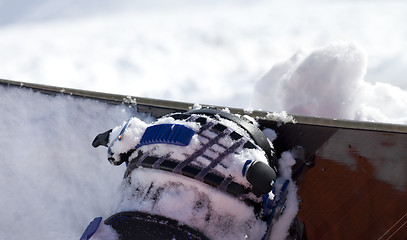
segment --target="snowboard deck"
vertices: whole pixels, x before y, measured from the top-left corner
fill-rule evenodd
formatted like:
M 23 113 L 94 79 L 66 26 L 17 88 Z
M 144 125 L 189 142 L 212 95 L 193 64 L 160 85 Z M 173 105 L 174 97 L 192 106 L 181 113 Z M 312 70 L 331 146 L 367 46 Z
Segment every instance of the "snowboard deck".
M 306 237 L 310 239 L 407 239 L 407 126 L 403 125 L 353 121 L 301 116 L 293 116 L 295 122 L 283 123 L 270 119 L 268 112 L 260 111 L 247 111 L 236 108 L 228 108 L 232 113 L 249 115 L 257 120 L 262 128 L 271 128 L 279 135 L 273 144 L 278 155 L 287 150 L 293 150 L 297 162 L 293 170 L 294 179 L 298 188 L 298 193 L 300 200 L 300 210 L 297 216 L 299 221 L 304 223 Z M 110 104 L 135 106 L 138 112 L 150 114 L 155 117 L 160 117 L 166 114 L 176 112 L 183 112 L 191 109 L 194 104 L 189 103 L 104 93 L 5 80 L 0 79 L 0 86 L 28 89 L 50 95 L 65 95 L 77 98 L 91 99 Z M 219 106 L 210 106 L 221 109 L 226 108 Z

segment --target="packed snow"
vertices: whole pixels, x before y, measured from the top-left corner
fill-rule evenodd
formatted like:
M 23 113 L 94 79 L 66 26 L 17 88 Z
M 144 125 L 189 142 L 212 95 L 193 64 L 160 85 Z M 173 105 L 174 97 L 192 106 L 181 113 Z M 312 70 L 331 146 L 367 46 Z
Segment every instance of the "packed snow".
M 0 228 L 0 239 L 78 239 L 86 226 L 92 220 L 91 216 L 108 215 L 112 208 L 120 180 L 123 175 L 124 168 L 114 168 L 106 163 L 106 152 L 93 149 L 91 145 L 92 140 L 101 130 L 109 128 L 114 125 L 135 114 L 135 109 L 119 107 L 114 107 L 90 101 L 79 101 L 75 99 L 64 97 L 51 97 L 25 90 L 7 89 L 0 87 L 0 129 L 1 135 L 0 144 L 1 148 L 0 155 L 3 165 L 0 169 L 0 188 L 2 192 L 0 199 L 0 203 L 3 207 Z
M 262 109 L 281 113 L 268 115 L 271 119 L 279 116 L 282 122 L 294 120 L 287 114 L 294 114 L 407 124 L 406 39 L 407 31 L 405 27 L 407 3 L 400 1 L 271 1 L 159 1 L 82 1 L 19 0 L 15 1 L 0 1 L 0 78 L 138 96 L 159 98 L 254 109 Z M 152 123 L 152 118 L 136 113 L 135 109 L 121 106 L 114 107 L 92 101 L 81 101 L 68 97 L 51 97 L 25 90 L 7 89 L 0 87 L 0 158 L 3 164 L 0 173 L 2 216 L 0 224 L 0 239 L 78 239 L 89 222 L 96 216 L 109 217 L 117 208 L 124 166 L 114 167 L 107 162 L 105 149 L 92 149 L 91 142 L 96 135 L 135 116 L 146 123 Z M 111 228 L 101 228 L 94 237 L 111 236 Z M 288 211 L 285 219 L 290 222 L 294 213 Z M 277 137 L 272 131 L 265 130 L 270 139 Z M 285 154 L 282 159 L 290 163 L 290 156 Z M 295 201 L 289 202 L 294 210 L 297 206 Z
M 299 51 L 288 60 L 275 65 L 256 85 L 253 104 L 256 108 L 273 111 L 286 111 L 292 114 L 369 121 L 388 122 L 392 123 L 407 124 L 407 91 L 387 83 L 369 83 L 364 80 L 367 69 L 367 54 L 361 46 L 351 42 L 336 42 L 315 49 L 307 53 Z

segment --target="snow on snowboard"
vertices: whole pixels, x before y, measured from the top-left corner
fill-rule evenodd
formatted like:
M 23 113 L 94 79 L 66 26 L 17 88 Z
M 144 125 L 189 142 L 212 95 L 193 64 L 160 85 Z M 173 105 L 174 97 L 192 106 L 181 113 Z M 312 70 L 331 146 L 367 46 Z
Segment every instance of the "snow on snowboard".
M 239 199 L 254 204 L 262 202 L 270 207 L 259 210 L 271 209 L 269 216 L 274 216 L 273 224 L 266 220 L 266 227 L 275 239 L 287 237 L 317 239 L 330 239 L 335 238 L 358 239 L 362 238 L 375 239 L 402 239 L 407 237 L 407 126 L 387 124 L 338 120 L 280 114 L 231 108 L 226 110 L 233 116 L 249 116 L 248 120 L 255 119 L 266 136 L 273 141 L 275 155 L 265 157 L 267 163 L 278 175 L 276 179 L 271 179 L 275 188 L 271 193 L 275 197 L 268 197 L 262 192 L 263 198 L 260 202 L 256 197 L 257 191 L 249 193 L 244 200 L 240 194 Z M 205 132 L 200 128 L 218 126 L 213 132 L 223 128 L 231 140 L 220 142 L 234 153 L 247 142 L 253 142 L 260 151 L 264 150 L 259 144 L 260 140 L 243 132 L 250 132 L 234 120 L 227 119 L 224 107 L 210 106 L 203 106 L 186 103 L 110 94 L 1 80 L 2 87 L 24 88 L 50 95 L 66 95 L 70 97 L 90 99 L 104 103 L 136 107 L 138 112 L 149 114 L 158 119 L 158 123 L 145 124 L 134 118 L 112 130 L 117 137 L 127 134 L 139 134 L 139 139 L 144 140 L 143 153 L 154 151 L 154 145 L 146 142 L 164 141 L 153 134 L 144 138 L 143 134 L 148 129 L 153 132 L 157 130 L 155 126 L 161 127 L 161 131 L 167 131 L 169 135 L 182 132 L 182 136 L 189 136 L 198 140 L 191 154 L 201 146 L 200 140 L 209 134 L 203 135 L 196 134 Z M 228 166 L 220 166 L 229 154 L 222 154 L 222 148 L 211 150 L 214 155 L 204 154 L 199 165 L 188 166 L 191 171 L 185 174 L 195 174 L 192 178 L 208 182 L 211 187 L 223 188 L 230 193 L 239 189 L 230 187 L 232 182 L 243 189 L 256 185 L 258 180 L 246 181 L 247 168 L 255 169 L 252 162 L 241 162 L 246 168 L 238 177 L 235 170 Z M 132 181 L 146 181 L 150 169 L 160 168 L 160 164 L 172 170 L 165 172 L 178 171 L 183 176 L 177 161 L 181 156 L 172 156 L 165 152 L 160 157 L 148 156 L 144 160 L 133 161 L 134 167 L 141 167 L 142 171 L 126 171 L 127 175 L 132 174 Z M 179 190 L 185 188 L 200 194 L 205 193 L 212 202 L 225 200 L 209 188 L 195 189 L 189 179 L 181 186 L 172 174 L 165 179 L 176 184 L 171 188 Z M 127 145 L 118 138 L 116 145 L 108 146 L 111 153 L 116 152 L 116 160 L 129 153 Z M 219 119 L 213 118 L 211 114 L 199 112 L 201 107 L 221 110 L 226 116 Z M 291 212 L 295 217 L 291 218 L 289 226 L 277 226 L 278 217 Z M 169 144 L 176 149 L 185 144 L 192 147 L 194 140 L 173 138 L 178 144 Z M 212 167 L 219 173 L 225 168 L 224 178 L 216 181 L 216 176 L 205 180 Z M 192 229 L 177 229 L 194 235 L 198 240 L 202 231 L 194 232 L 197 228 Z M 156 213 L 145 216 L 126 215 L 127 219 L 148 218 L 156 218 Z M 254 156 L 259 152 L 251 152 L 242 147 L 241 156 Z M 176 113 L 176 122 L 171 122 L 163 116 Z M 216 238 L 216 230 L 212 229 L 202 235 Z M 123 212 L 130 206 L 123 197 L 121 204 Z M 249 227 L 261 231 L 262 222 Z M 112 218 L 123 218 L 124 214 L 111 216 L 107 221 L 114 222 Z M 113 230 L 106 228 L 98 230 L 108 235 Z M 238 226 L 248 225 L 244 220 L 234 223 Z M 275 169 L 283 166 L 282 162 L 288 163 L 285 169 Z M 167 210 L 163 210 L 163 216 L 171 215 Z M 167 218 L 154 221 L 167 221 L 167 225 L 171 225 Z M 235 132 L 239 133 L 242 137 L 231 136 Z M 270 237 L 260 233 L 260 239 Z M 130 157 L 136 159 L 144 158 L 139 155 Z M 255 233 L 250 233 L 246 237 L 250 239 Z M 173 130 L 175 125 L 182 130 Z M 274 233 L 269 225 L 277 229 Z M 220 202 L 216 209 L 222 209 Z M 191 128 L 194 132 L 187 135 Z M 286 196 L 297 192 L 298 195 Z M 218 163 L 210 165 L 213 160 Z M 207 170 L 202 174 L 202 168 Z M 128 167 L 132 166 L 130 161 Z

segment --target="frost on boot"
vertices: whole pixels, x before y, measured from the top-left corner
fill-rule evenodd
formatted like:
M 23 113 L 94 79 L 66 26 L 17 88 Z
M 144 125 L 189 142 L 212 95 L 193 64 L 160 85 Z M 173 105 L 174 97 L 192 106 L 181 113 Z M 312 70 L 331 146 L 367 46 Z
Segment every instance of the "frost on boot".
M 108 160 L 116 166 L 124 162 L 127 166 L 121 188 L 121 195 L 115 215 L 104 222 L 115 229 L 123 239 L 130 239 L 136 235 L 146 233 L 145 237 L 153 239 L 164 235 L 171 238 L 184 239 L 185 232 L 191 239 L 267 239 L 273 224 L 283 212 L 287 196 L 288 183 L 284 185 L 278 184 L 283 180 L 277 178 L 277 164 L 271 143 L 257 127 L 255 121 L 222 111 L 211 109 L 199 109 L 184 113 L 172 114 L 161 118 L 151 124 L 147 124 L 136 118 L 131 119 L 120 126 L 98 136 L 95 140 L 99 145 L 108 146 Z M 136 225 L 140 227 L 128 228 Z

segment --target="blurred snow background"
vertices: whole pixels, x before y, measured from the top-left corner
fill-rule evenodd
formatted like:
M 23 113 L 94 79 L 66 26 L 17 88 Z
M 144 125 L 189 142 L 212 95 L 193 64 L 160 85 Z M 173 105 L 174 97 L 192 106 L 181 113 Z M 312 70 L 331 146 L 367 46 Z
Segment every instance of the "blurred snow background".
M 407 86 L 406 75 L 407 59 L 406 38 L 407 3 L 403 1 L 283 1 L 192 1 L 180 0 L 129 1 L 123 0 L 84 1 L 74 0 L 53 1 L 47 0 L 28 1 L 24 0 L 8 1 L 2 0 L 0 6 L 0 77 L 8 79 L 99 91 L 158 98 L 246 108 L 251 107 L 277 111 L 286 110 L 290 113 L 289 106 L 275 104 L 272 98 L 266 108 L 252 102 L 252 97 L 258 94 L 253 91 L 257 82 L 274 66 L 290 58 L 299 51 L 309 52 L 337 41 L 355 42 L 366 52 L 367 64 L 363 81 L 372 84 L 379 82 L 388 83 L 402 90 L 401 95 L 406 95 Z M 379 100 L 368 99 L 363 106 L 379 111 L 373 118 L 370 114 L 337 115 L 338 118 L 350 118 L 364 120 L 391 121 L 404 123 L 403 117 L 407 116 L 406 109 L 387 120 L 380 109 L 393 103 L 386 96 Z M 314 89 L 318 92 L 319 85 L 314 82 Z M 341 84 L 341 79 L 329 84 Z M 407 104 L 405 98 L 400 105 Z M 268 82 L 277 82 L 276 78 Z
M 406 75 L 407 4 L 403 1 L 272 1 L 216 1 L 156 0 L 152 1 L 96 0 L 83 1 L 71 0 L 52 1 L 48 0 L 0 0 L 0 78 L 122 94 L 246 108 L 261 108 L 272 111 L 286 110 L 290 113 L 352 119 L 401 123 L 407 123 L 407 86 Z M 111 167 L 105 159 L 105 149 L 93 149 L 90 144 L 97 134 L 122 123 L 135 113 L 132 109 L 108 106 L 90 101 L 80 101 L 65 97 L 54 98 L 23 90 L 8 90 L 0 87 L 0 161 L 0 183 L 2 214 L 0 221 L 0 239 L 78 239 L 86 226 L 96 216 L 108 217 L 115 201 L 114 197 L 124 169 Z

